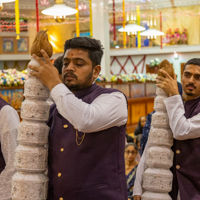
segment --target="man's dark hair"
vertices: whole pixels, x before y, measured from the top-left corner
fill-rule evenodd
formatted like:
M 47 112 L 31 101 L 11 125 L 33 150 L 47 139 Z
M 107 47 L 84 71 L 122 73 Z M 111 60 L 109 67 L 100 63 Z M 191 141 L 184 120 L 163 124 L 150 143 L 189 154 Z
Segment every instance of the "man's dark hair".
M 66 53 L 66 50 L 71 49 L 82 49 L 84 51 L 88 52 L 89 58 L 92 62 L 93 67 L 94 67 L 101 64 L 101 60 L 103 55 L 103 46 L 101 44 L 100 40 L 98 40 L 86 37 L 77 37 L 66 41 L 64 46 L 64 50 Z
M 187 61 L 187 62 L 184 66 L 183 71 L 184 71 L 187 65 L 195 65 L 200 66 L 200 58 L 194 58 Z
M 53 65 L 56 67 L 59 72 L 59 74 L 62 74 L 63 60 L 63 56 L 60 56 L 55 60 Z

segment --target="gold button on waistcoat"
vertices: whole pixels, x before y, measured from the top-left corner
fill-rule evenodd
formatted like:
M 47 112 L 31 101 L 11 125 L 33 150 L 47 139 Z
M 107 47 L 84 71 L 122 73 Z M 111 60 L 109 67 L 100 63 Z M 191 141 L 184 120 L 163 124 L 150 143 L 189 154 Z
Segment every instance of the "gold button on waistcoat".
M 176 169 L 180 169 L 180 165 L 176 165 Z
M 65 200 L 62 198 L 62 197 L 58 199 L 60 200 Z
M 179 154 L 180 154 L 180 150 L 177 150 L 176 153 Z
M 64 127 L 65 129 L 69 127 L 68 126 L 66 123 L 63 127 Z
M 58 173 L 58 177 L 61 177 L 61 173 Z
M 64 150 L 64 148 L 61 148 L 60 151 L 63 152 Z

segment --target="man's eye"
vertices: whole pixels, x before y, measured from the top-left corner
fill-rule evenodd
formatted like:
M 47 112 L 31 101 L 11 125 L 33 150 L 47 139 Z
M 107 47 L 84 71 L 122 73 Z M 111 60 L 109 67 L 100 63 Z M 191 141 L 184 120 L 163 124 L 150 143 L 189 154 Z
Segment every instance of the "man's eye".
M 200 76 L 196 76 L 195 78 L 196 80 L 200 80 Z
M 191 75 L 186 73 L 185 76 L 185 77 L 189 78 L 190 76 Z
M 78 63 L 75 65 L 79 66 L 83 66 L 83 64 L 78 64 Z
M 70 64 L 68 63 L 64 63 L 64 66 L 68 66 Z

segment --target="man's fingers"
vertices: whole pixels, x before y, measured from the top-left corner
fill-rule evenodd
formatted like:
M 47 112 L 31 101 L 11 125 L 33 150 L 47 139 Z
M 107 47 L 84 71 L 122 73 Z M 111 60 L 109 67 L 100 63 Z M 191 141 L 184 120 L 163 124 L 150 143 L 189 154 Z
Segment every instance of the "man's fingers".
M 164 87 L 164 85 L 160 83 L 156 83 L 156 87 L 159 87 L 163 89 Z
M 134 200 L 141 200 L 141 196 L 137 195 L 135 197 L 134 195 Z
M 28 65 L 28 68 L 36 72 L 39 72 L 40 71 L 40 67 L 39 67 Z
M 33 57 L 39 64 L 44 66 L 44 62 L 41 58 L 34 54 L 32 55 Z
M 159 80 L 165 81 L 167 79 L 161 76 L 157 76 L 156 79 Z
M 32 71 L 31 70 L 30 75 L 38 78 L 39 76 L 39 72 Z
M 45 51 L 43 50 L 41 50 L 41 52 L 44 58 L 46 63 L 49 64 L 51 64 L 50 58 L 49 57 Z
M 164 74 L 166 78 L 172 79 L 172 77 L 165 71 L 161 69 L 159 71 Z
M 165 81 L 159 80 L 157 78 L 156 82 L 157 84 L 168 85 L 169 87 L 169 81 Z

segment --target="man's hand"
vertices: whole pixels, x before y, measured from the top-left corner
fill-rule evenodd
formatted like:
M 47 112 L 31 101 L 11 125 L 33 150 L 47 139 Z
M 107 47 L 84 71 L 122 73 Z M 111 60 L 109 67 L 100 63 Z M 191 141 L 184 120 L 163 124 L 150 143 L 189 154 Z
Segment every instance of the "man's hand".
M 141 200 L 141 196 L 139 195 L 135 195 L 134 198 L 134 200 Z
M 175 95 L 179 95 L 178 85 L 177 83 L 176 76 L 175 74 L 173 79 L 166 71 L 165 71 L 161 69 L 160 72 L 161 72 L 166 76 L 164 77 L 159 76 L 157 77 L 156 86 L 161 88 L 167 93 L 169 97 Z
M 45 60 L 45 62 L 39 57 L 35 55 L 32 55 L 35 60 L 40 64 L 40 67 L 30 66 L 30 65 L 27 67 L 34 71 L 31 71 L 30 74 L 32 76 L 34 76 L 41 80 L 42 83 L 47 86 L 50 90 L 51 91 L 54 87 L 62 82 L 59 78 L 59 74 L 57 69 L 54 67 L 45 51 L 43 50 L 41 50 L 41 52 Z

